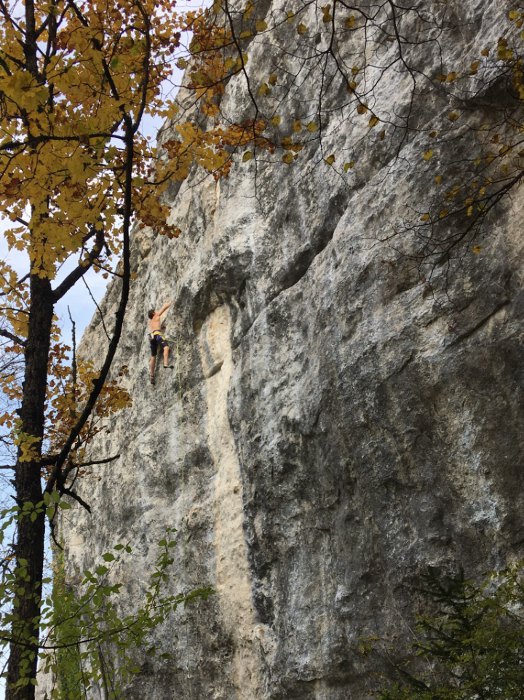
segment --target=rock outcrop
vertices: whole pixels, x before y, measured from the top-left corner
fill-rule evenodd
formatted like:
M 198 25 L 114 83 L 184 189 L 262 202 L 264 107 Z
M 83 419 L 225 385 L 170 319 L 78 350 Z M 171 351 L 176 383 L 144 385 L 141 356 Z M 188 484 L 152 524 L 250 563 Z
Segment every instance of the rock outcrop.
M 522 454 L 524 430 L 522 408 L 523 208 L 516 189 L 489 213 L 479 235 L 431 266 L 431 277 L 420 278 L 419 237 L 408 234 L 379 242 L 410 219 L 419 221 L 436 175 L 469 178 L 466 157 L 471 127 L 489 118 L 491 97 L 480 89 L 471 97 L 473 74 L 454 93 L 420 88 L 413 102 L 411 73 L 399 69 L 384 75 L 375 88 L 373 110 L 385 122 L 371 129 L 368 115 L 358 115 L 342 80 L 333 74 L 324 96 L 335 111 L 324 123 L 322 141 L 312 141 L 292 166 L 262 156 L 234 166 L 229 177 L 218 182 L 195 171 L 184 185 L 172 189 L 172 222 L 183 230 L 177 241 L 159 237 L 149 230 L 136 230 L 133 242 L 133 284 L 125 330 L 114 369 L 129 367 L 124 383 L 133 397 L 133 407 L 111 419 L 92 447 L 100 457 L 120 453 L 116 463 L 93 468 L 79 487 L 94 513 L 69 512 L 62 526 L 69 571 L 80 571 L 118 541 L 133 543 L 134 557 L 118 571 L 129 601 L 138 600 L 166 526 L 179 530 L 173 591 L 210 583 L 217 593 L 158 631 L 158 641 L 175 659 L 147 662 L 125 696 L 131 700 L 291 700 L 340 700 L 370 698 L 381 670 L 379 656 L 362 652 L 362 639 L 407 636 L 413 612 L 411 585 L 428 565 L 445 569 L 462 565 L 471 576 L 501 566 L 521 553 L 524 540 Z M 484 47 L 495 44 L 509 26 L 497 1 L 447 3 L 446 25 L 439 34 L 440 53 L 429 44 L 408 46 L 406 60 L 425 76 L 470 66 Z M 174 302 L 165 322 L 173 340 L 174 371 L 157 370 L 156 387 L 149 386 L 146 311 L 172 297 Z M 299 92 L 285 103 L 282 125 L 311 114 L 320 75 L 316 67 Z M 237 120 L 249 115 L 249 96 L 243 74 L 230 80 L 221 104 L 222 113 Z M 249 48 L 248 74 L 256 86 L 269 74 L 267 45 L 254 42 Z M 449 130 L 449 113 L 466 105 L 462 124 L 427 157 L 430 129 Z M 97 360 L 105 340 L 98 314 L 83 339 L 83 353 Z M 292 55 L 301 36 L 290 22 L 278 30 Z M 486 90 L 495 90 L 506 65 L 492 62 Z M 109 290 L 101 310 L 110 320 L 118 293 L 118 283 Z M 413 128 L 403 129 L 392 118 L 413 113 Z M 319 43 L 324 24 L 311 7 L 304 24 L 318 21 Z M 283 10 L 263 2 L 266 19 Z

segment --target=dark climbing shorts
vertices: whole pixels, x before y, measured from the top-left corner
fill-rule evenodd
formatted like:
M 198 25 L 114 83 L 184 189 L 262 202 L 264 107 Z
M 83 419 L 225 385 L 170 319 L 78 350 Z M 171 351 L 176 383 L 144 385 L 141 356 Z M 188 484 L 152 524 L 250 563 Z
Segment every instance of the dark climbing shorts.
M 150 337 L 150 342 L 151 356 L 155 357 L 157 353 L 159 347 L 165 348 L 164 347 L 168 346 L 168 342 L 164 338 L 160 332 L 150 333 L 149 339 Z

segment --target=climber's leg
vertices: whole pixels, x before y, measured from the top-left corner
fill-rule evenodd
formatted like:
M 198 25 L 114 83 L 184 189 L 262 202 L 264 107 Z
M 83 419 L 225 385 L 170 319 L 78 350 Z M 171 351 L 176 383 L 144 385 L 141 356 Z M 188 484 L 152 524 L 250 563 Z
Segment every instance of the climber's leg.
M 155 380 L 156 357 L 157 353 L 157 341 L 156 336 L 152 335 L 150 337 L 150 353 L 151 351 L 149 366 L 149 371 L 151 384 L 154 384 Z
M 163 362 L 164 368 L 171 368 L 171 370 L 174 366 L 168 364 L 169 356 L 169 347 L 168 343 L 164 340 L 165 344 L 163 348 Z

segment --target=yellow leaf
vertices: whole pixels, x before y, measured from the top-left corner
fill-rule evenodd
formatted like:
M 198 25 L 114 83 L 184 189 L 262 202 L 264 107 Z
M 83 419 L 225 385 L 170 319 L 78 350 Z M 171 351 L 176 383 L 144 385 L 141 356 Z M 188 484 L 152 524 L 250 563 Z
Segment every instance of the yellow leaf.
M 349 81 L 348 80 L 347 88 L 349 92 L 353 92 L 357 87 L 357 82 L 353 80 Z
M 451 200 L 455 199 L 462 189 L 460 185 L 455 185 L 447 192 L 446 193 L 446 199 Z
M 343 168 L 345 172 L 347 172 L 354 167 L 355 163 L 355 161 L 351 161 L 344 163 L 344 164 Z
M 458 76 L 458 75 L 455 71 L 451 71 L 453 72 L 448 73 L 446 77 L 446 82 L 452 82 L 456 80 Z
M 253 13 L 255 8 L 254 4 L 255 3 L 250 0 L 247 4 L 243 14 L 243 16 L 246 20 L 250 18 L 251 17 Z
M 422 156 L 425 161 L 428 161 L 433 155 L 433 150 L 430 149 L 424 152 L 423 152 Z
M 359 105 L 358 103 L 356 110 L 358 114 L 363 114 L 367 112 L 368 110 L 368 109 L 367 105 L 360 103 Z
M 253 152 L 251 151 L 247 151 L 245 152 L 244 153 L 242 159 L 243 162 L 246 162 L 252 159 L 253 157 Z
M 371 128 L 375 127 L 378 122 L 379 124 L 379 118 L 375 115 L 373 115 L 370 119 L 368 123 L 368 127 Z
M 332 166 L 335 161 L 335 156 L 336 155 L 332 154 L 325 158 L 325 162 L 329 165 Z
M 294 155 L 292 153 L 288 152 L 289 153 L 285 153 L 282 157 L 282 161 L 287 164 L 288 164 L 292 163 L 294 159 Z
M 489 56 L 490 50 L 489 48 L 484 48 L 481 52 L 480 51 L 481 55 L 486 57 Z
M 497 57 L 499 60 L 503 60 L 507 61 L 512 59 L 514 54 L 513 50 L 509 46 L 508 48 L 507 40 L 503 38 L 499 38 L 497 46 Z
M 472 62 L 470 66 L 470 74 L 473 75 L 477 73 L 481 61 L 477 60 L 473 62 Z
M 258 89 L 258 95 L 260 96 L 264 96 L 270 93 L 271 92 L 270 88 L 267 83 L 262 83 Z
M 430 214 L 428 213 L 424 213 L 420 218 L 421 221 L 426 222 L 430 220 Z
M 297 133 L 301 131 L 302 129 L 302 125 L 301 121 L 297 119 L 298 120 L 294 120 L 292 124 L 292 128 L 293 132 Z
M 440 185 L 442 182 L 442 175 L 435 175 L 435 178 L 434 178 L 437 185 Z
M 333 18 L 331 12 L 331 5 L 326 5 L 321 8 L 323 13 L 323 22 L 326 23 L 330 22 Z
M 478 254 L 481 252 L 482 248 L 480 245 L 476 245 L 472 247 L 472 251 L 474 254 Z
M 281 116 L 279 115 L 274 115 L 270 120 L 271 125 L 275 126 L 276 127 L 280 125 L 281 121 Z
M 344 24 L 347 29 L 351 29 L 355 28 L 356 20 L 355 16 L 351 15 L 347 18 L 346 17 Z
M 301 35 L 307 33 L 308 29 L 307 30 L 307 26 L 302 23 L 299 23 L 297 27 L 297 33 Z
M 458 112 L 454 111 L 448 113 L 448 119 L 453 122 L 459 119 L 460 115 Z
M 268 83 L 272 86 L 274 86 L 277 82 L 278 78 L 277 74 L 274 74 L 274 73 L 270 75 L 268 79 Z
M 258 32 L 262 32 L 266 30 L 268 25 L 267 24 L 264 20 L 257 20 L 255 24 L 256 30 Z
M 467 216 L 470 217 L 472 216 L 473 212 L 473 205 L 470 205 L 467 209 Z
M 312 121 L 308 123 L 306 127 L 308 131 L 312 133 L 316 131 L 318 129 L 318 125 L 314 122 Z

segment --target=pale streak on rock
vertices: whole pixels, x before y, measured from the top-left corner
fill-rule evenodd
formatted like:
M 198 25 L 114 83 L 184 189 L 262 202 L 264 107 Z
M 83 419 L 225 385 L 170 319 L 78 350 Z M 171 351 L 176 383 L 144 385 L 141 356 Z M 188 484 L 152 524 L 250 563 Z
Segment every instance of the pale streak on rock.
M 205 322 L 200 333 L 199 342 L 203 371 L 206 378 L 205 387 L 207 409 L 206 427 L 209 450 L 216 469 L 215 486 L 215 526 L 216 588 L 224 626 L 234 641 L 234 658 L 232 664 L 232 681 L 240 697 L 256 698 L 260 696 L 261 679 L 259 655 L 252 641 L 256 634 L 255 615 L 252 598 L 252 588 L 248 560 L 248 552 L 243 531 L 244 511 L 240 465 L 228 416 L 228 394 L 233 366 L 231 342 L 231 319 L 229 307 L 222 305 L 211 313 Z

